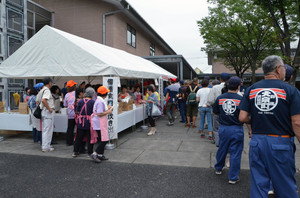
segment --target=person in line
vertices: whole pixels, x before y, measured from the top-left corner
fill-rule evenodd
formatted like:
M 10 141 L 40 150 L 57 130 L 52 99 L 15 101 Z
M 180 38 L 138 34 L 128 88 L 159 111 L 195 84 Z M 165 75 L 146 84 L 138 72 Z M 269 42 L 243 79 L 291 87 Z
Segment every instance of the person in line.
M 54 98 L 55 113 L 59 113 L 60 111 L 60 94 L 59 96 L 60 91 L 59 87 L 57 85 L 53 85 L 51 88 L 52 97 Z
M 50 145 L 52 140 L 54 125 L 54 100 L 53 98 L 50 90 L 52 86 L 52 80 L 49 78 L 44 78 L 43 81 L 44 86 L 40 92 L 41 94 L 41 102 L 40 107 L 42 110 L 42 151 L 45 152 L 49 152 L 54 151 L 54 148 Z
M 229 184 L 235 184 L 239 181 L 239 177 L 244 140 L 244 133 L 242 124 L 239 120 L 239 104 L 243 97 L 237 94 L 238 90 L 239 92 L 241 82 L 240 78 L 236 77 L 232 77 L 228 80 L 227 89 L 228 87 L 228 92 L 221 95 L 216 99 L 213 110 L 214 113 L 219 115 L 219 121 L 220 125 L 219 130 L 219 147 L 216 156 L 215 173 L 218 175 L 222 174 L 222 170 L 225 164 L 226 157 L 228 152 L 230 153 L 230 167 L 228 176 Z
M 246 84 L 245 86 L 243 80 L 241 83 L 240 92 L 243 96 L 245 92 L 247 88 Z
M 149 85 L 147 88 L 147 93 L 149 96 L 146 102 L 147 106 L 146 105 L 147 113 L 148 117 L 151 128 L 147 135 L 150 136 L 155 134 L 157 130 L 156 131 L 155 125 L 155 121 L 152 115 L 152 111 L 153 105 L 159 105 L 159 102 L 158 97 L 156 93 L 154 93 L 154 89 L 153 86 Z
M 181 118 L 180 122 L 182 123 L 186 123 L 186 116 L 185 111 L 186 113 L 186 100 L 185 95 L 184 95 L 182 90 L 185 88 L 184 83 L 184 81 L 182 80 L 178 83 L 180 83 L 180 86 L 178 96 L 178 101 L 180 113 Z
M 41 84 L 37 84 L 32 88 L 30 92 L 30 96 L 28 100 L 28 105 L 30 112 L 30 124 L 32 125 L 33 129 L 32 133 L 33 135 L 33 139 L 34 143 L 42 142 L 42 137 L 41 130 L 42 132 L 41 125 L 41 120 L 36 118 L 33 114 L 37 107 L 36 99 L 38 92 L 38 90 L 39 92 L 42 86 L 43 88 L 43 83 Z
M 221 73 L 220 82 L 222 82 L 218 85 L 213 86 L 213 87 L 210 92 L 208 96 L 208 102 L 207 100 L 208 105 L 213 106 L 218 96 L 220 96 L 222 93 L 222 89 L 224 88 L 225 84 L 228 80 L 230 77 L 228 73 Z M 218 115 L 214 114 L 213 115 L 213 140 L 218 148 L 219 144 L 219 137 L 218 133 L 219 119 Z
M 196 98 L 197 102 L 199 102 L 198 107 L 200 118 L 199 128 L 199 132 L 201 136 L 201 138 L 203 138 L 205 137 L 204 128 L 205 118 L 206 118 L 208 126 L 208 133 L 209 131 L 208 139 L 211 140 L 212 140 L 212 107 L 208 106 L 207 103 L 207 99 L 211 88 L 209 88 L 209 81 L 206 79 L 204 79 L 201 83 L 202 88 L 197 91 Z
M 190 127 L 191 125 L 191 117 L 192 119 L 193 125 L 192 123 L 192 128 L 196 128 L 196 121 L 198 113 L 198 103 L 196 99 L 196 94 L 199 89 L 198 84 L 198 78 L 194 78 L 193 80 L 187 89 L 187 125 L 186 123 L 185 127 Z
M 31 89 L 27 87 L 26 89 L 25 87 L 25 94 L 23 96 L 23 100 L 24 102 L 28 102 L 29 96 L 30 98 L 30 93 Z
M 62 98 L 63 102 L 67 93 L 68 92 L 66 87 L 67 83 L 66 81 L 64 84 L 64 86 L 61 90 Z
M 166 109 L 166 113 L 168 117 L 169 122 L 168 125 L 170 126 L 174 125 L 175 117 L 175 111 L 177 99 L 176 97 L 179 91 L 179 86 L 175 85 L 177 79 L 175 78 L 170 78 L 170 82 L 171 84 L 167 87 L 167 91 L 166 98 L 168 100 L 167 102 Z
M 73 145 L 74 137 L 74 129 L 76 124 L 75 121 L 75 108 L 76 96 L 75 92 L 77 83 L 72 80 L 68 81 L 66 86 L 68 91 L 68 92 L 65 97 L 64 102 L 64 107 L 67 107 L 68 115 L 68 126 L 66 134 L 66 145 L 69 146 Z
M 107 125 L 107 116 L 108 114 L 112 114 L 113 107 L 108 108 L 107 104 L 105 100 L 105 99 L 110 91 L 109 89 L 108 89 L 104 86 L 100 86 L 97 90 L 98 95 L 97 99 L 94 104 L 93 111 L 94 116 L 92 120 L 93 124 L 93 130 L 96 130 L 98 135 L 98 142 L 99 142 L 98 146 L 95 151 L 95 152 L 92 153 L 91 158 L 97 163 L 99 163 L 104 160 L 108 160 L 109 159 L 104 156 L 104 152 L 105 146 L 108 142 L 109 141 Z
M 79 86 L 79 88 L 83 89 L 83 92 L 85 90 L 86 86 L 86 82 L 84 80 Z
M 90 87 L 85 90 L 85 98 L 81 99 L 78 103 L 77 107 L 76 108 L 76 112 L 78 112 L 77 120 L 77 132 L 76 137 L 74 143 L 74 150 L 72 157 L 76 157 L 79 156 L 80 150 L 82 146 L 84 141 L 84 137 L 87 137 L 88 149 L 88 155 L 91 155 L 93 152 L 93 144 L 91 144 L 91 116 L 93 113 L 93 108 L 95 101 L 93 100 L 92 99 L 96 91 L 92 88 Z
M 284 82 L 286 74 L 286 67 L 279 56 L 273 55 L 265 58 L 262 62 L 262 67 L 265 77 L 265 79 L 258 82 L 248 88 L 240 104 L 240 110 L 239 121 L 251 124 L 252 130 L 252 136 L 249 145 L 249 158 L 251 182 L 250 198 L 268 197 L 268 192 L 270 189 L 270 182 L 271 180 L 274 190 L 277 197 L 283 197 L 294 198 L 298 197 L 297 187 L 295 177 L 296 170 L 295 165 L 295 146 L 293 140 L 294 135 L 300 142 L 300 107 L 299 109 L 300 96 L 299 91 L 294 87 Z

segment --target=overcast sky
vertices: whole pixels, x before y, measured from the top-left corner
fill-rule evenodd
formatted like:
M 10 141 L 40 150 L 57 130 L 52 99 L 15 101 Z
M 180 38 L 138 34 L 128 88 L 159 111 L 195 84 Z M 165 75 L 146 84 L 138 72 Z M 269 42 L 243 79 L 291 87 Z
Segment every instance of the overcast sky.
M 211 73 L 211 66 L 208 66 L 206 53 L 201 51 L 201 47 L 205 47 L 199 32 L 196 21 L 208 15 L 208 9 L 207 0 L 186 0 L 182 1 L 176 0 L 127 0 L 132 7 L 137 11 L 158 34 L 166 41 L 177 54 L 183 55 L 193 68 L 199 67 L 204 73 Z

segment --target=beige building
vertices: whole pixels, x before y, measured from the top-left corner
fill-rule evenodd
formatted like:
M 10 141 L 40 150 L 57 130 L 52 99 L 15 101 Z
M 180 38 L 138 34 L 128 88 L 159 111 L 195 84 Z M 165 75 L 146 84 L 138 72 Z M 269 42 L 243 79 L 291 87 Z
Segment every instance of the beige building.
M 33 0 L 37 3 L 54 12 L 54 27 L 59 29 L 93 41 L 117 48 L 138 56 L 151 60 L 180 78 L 181 79 L 196 76 L 196 73 L 184 58 L 176 53 L 151 27 L 125 0 Z M 154 56 L 161 58 L 157 61 L 153 59 Z M 177 60 L 174 60 L 174 56 L 176 56 Z

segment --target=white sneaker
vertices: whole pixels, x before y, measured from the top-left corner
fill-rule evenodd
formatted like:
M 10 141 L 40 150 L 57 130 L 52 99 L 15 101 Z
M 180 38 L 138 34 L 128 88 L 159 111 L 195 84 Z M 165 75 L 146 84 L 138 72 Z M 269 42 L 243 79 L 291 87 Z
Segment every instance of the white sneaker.
M 42 152 L 51 152 L 55 150 L 53 147 L 50 147 L 50 149 L 43 149 Z
M 147 135 L 149 136 L 153 135 L 153 131 L 151 129 Z
M 229 184 L 233 184 L 233 185 L 237 183 L 238 181 L 239 183 L 239 179 L 235 180 L 229 180 L 228 182 Z

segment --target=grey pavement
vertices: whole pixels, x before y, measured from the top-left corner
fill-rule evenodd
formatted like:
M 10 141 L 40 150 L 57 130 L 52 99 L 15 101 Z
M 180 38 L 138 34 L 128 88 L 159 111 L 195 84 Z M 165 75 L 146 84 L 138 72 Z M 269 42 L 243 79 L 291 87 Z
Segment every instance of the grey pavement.
M 137 164 L 165 165 L 174 166 L 192 167 L 205 168 L 213 168 L 216 160 L 215 156 L 218 148 L 207 139 L 207 130 L 206 133 L 206 138 L 201 138 L 197 128 L 186 128 L 183 124 L 179 122 L 180 118 L 176 118 L 174 126 L 167 126 L 168 122 L 166 116 L 157 120 L 157 133 L 152 136 L 147 136 L 148 130 L 143 130 L 139 127 L 141 123 L 137 125 L 135 132 L 131 128 L 119 133 L 119 138 L 116 143 L 117 147 L 112 150 L 106 150 L 105 155 L 109 158 L 111 162 L 119 162 Z M 54 137 L 58 143 L 55 147 L 55 152 L 43 153 L 41 150 L 40 145 L 32 143 L 31 132 L 16 134 L 17 135 L 4 134 L 5 141 L 0 142 L 0 152 L 30 155 L 45 156 L 64 158 L 71 158 L 73 147 L 67 147 L 65 144 L 65 134 L 60 134 Z M 245 126 L 244 147 L 241 166 L 242 169 L 249 169 L 249 158 L 248 160 L 249 141 L 248 132 Z M 300 153 L 296 151 L 296 164 L 297 168 L 300 168 Z M 81 154 L 79 157 L 73 160 L 81 159 L 90 160 L 86 154 Z M 298 140 L 296 141 L 297 148 L 299 146 Z M 197 127 L 199 124 L 199 117 L 197 121 Z

